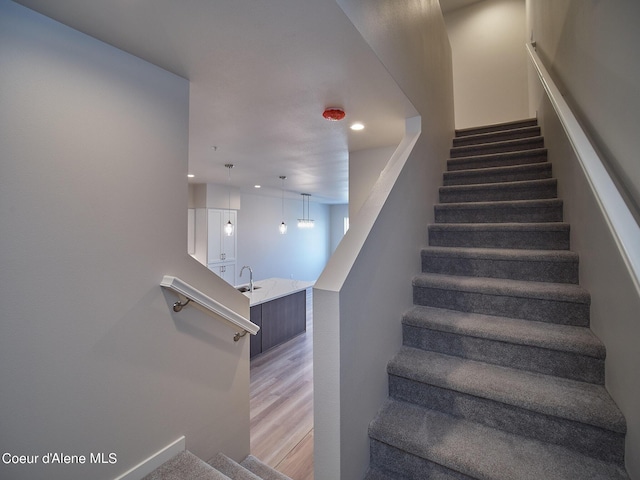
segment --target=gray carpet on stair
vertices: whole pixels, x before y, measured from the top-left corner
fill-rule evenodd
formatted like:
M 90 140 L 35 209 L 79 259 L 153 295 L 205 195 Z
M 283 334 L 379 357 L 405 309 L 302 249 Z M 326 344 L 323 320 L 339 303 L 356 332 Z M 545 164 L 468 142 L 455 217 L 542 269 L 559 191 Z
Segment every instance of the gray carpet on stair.
M 561 250 L 531 250 L 509 249 L 448 247 L 430 246 L 422 249 L 421 253 L 422 263 L 422 271 L 426 273 L 437 273 L 467 276 L 474 276 L 560 283 L 578 283 L 578 256 L 574 252 Z
M 209 465 L 188 451 L 184 451 L 177 455 L 150 474 L 146 476 L 142 480 L 230 480 L 230 478 L 215 470 Z
M 291 480 L 289 477 L 279 472 L 268 466 L 255 457 L 250 454 L 246 459 L 241 462 L 241 465 L 252 472 L 257 475 L 264 480 Z
M 240 464 L 220 452 L 207 463 L 188 451 L 183 451 L 162 465 L 142 480 L 291 480 L 290 478 L 266 465 L 256 458 L 250 455 Z
M 434 246 L 466 247 L 475 248 L 502 248 L 560 250 L 568 250 L 570 243 L 569 231 L 571 227 L 565 223 L 555 222 L 557 223 L 481 223 L 459 224 L 433 224 L 428 227 L 428 235 L 429 245 Z
M 446 172 L 443 175 L 443 186 L 493 183 L 502 182 L 512 182 L 552 178 L 552 168 L 551 164 L 541 159 L 539 163 L 502 166 L 502 163 L 490 168 L 473 168 L 473 165 L 458 165 L 459 169 Z
M 435 223 L 428 226 L 427 245 L 420 252 L 422 272 L 412 279 L 414 307 L 402 315 L 403 348 L 388 362 L 389 399 L 369 426 L 371 464 L 365 480 L 472 480 L 590 480 L 629 479 L 624 469 L 626 421 L 604 386 L 606 352 L 601 341 L 589 329 L 591 296 L 579 283 L 579 258 L 570 248 L 570 226 L 563 221 L 563 201 L 557 197 L 557 186 L 535 118 L 526 120 L 457 131 L 434 212 Z
M 431 307 L 417 306 L 403 316 L 403 343 L 408 346 L 514 368 L 597 384 L 604 385 L 604 347 L 588 328 L 562 325 L 462 312 Z
M 411 454 L 414 464 L 408 464 L 408 477 L 416 479 L 426 478 L 420 459 L 439 465 L 446 465 L 449 469 L 472 478 L 499 480 L 606 480 L 629 479 L 623 469 L 616 465 L 599 461 L 557 446 L 518 436 L 476 423 L 458 419 L 449 415 L 402 402 L 388 401 L 370 427 L 370 435 L 373 439 Z M 401 458 L 393 458 L 389 461 L 403 463 Z
M 453 389 L 472 395 L 493 400 L 553 416 L 576 421 L 622 433 L 627 430 L 624 418 L 603 386 L 535 373 L 412 348 L 403 347 L 396 357 L 389 364 L 388 370 L 391 374 L 446 388 Z
M 414 304 L 443 308 L 450 308 L 463 311 L 569 325 L 588 326 L 589 322 L 590 296 L 584 289 L 576 285 L 535 282 L 472 277 L 461 277 L 437 274 L 420 274 L 413 278 L 414 294 Z

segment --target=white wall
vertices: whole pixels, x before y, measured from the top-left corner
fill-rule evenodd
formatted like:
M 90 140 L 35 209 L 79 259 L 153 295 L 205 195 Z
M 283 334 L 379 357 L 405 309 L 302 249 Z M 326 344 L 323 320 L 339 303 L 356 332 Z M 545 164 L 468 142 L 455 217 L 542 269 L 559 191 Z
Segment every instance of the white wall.
M 640 43 L 640 30 L 637 25 L 640 14 L 640 3 L 630 0 L 614 0 L 606 3 L 593 0 L 576 1 L 566 0 L 528 0 L 530 34 L 537 43 L 537 51 L 565 95 L 567 100 L 603 155 L 625 191 L 638 219 L 640 215 L 640 163 L 637 158 L 640 147 L 640 67 L 637 50 Z
M 349 204 L 342 204 L 340 205 L 330 205 L 330 251 L 333 253 L 344 236 L 344 218 L 350 218 L 349 211 Z
M 438 0 L 413 0 L 405 2 L 389 2 L 385 0 L 338 0 L 339 4 L 418 111 L 422 118 L 410 120 L 409 133 L 374 187 L 374 192 L 351 220 L 351 228 L 338 247 L 314 288 L 314 479 L 319 480 L 354 480 L 363 478 L 369 462 L 368 425 L 388 395 L 386 364 L 401 346 L 401 315 L 412 303 L 411 277 L 420 270 L 419 248 L 426 244 L 427 223 L 433 220 L 433 208 L 454 129 L 451 56 Z
M 282 198 L 261 195 L 254 195 L 242 193 L 242 207 L 238 213 L 238 224 L 237 233 L 238 251 L 237 274 L 243 265 L 250 265 L 254 273 L 254 280 L 276 277 L 312 281 L 316 280 L 325 266 L 330 254 L 330 210 L 328 205 L 315 203 L 312 196 L 309 206 L 309 217 L 314 220 L 315 225 L 313 229 L 298 229 L 296 220 L 302 216 L 302 199 L 285 199 L 285 222 L 288 227 L 286 235 L 280 235 L 278 228 L 282 220 Z M 248 272 L 242 277 L 237 279 L 237 284 L 248 283 Z
M 110 465 L 0 465 L 0 477 L 15 479 L 57 478 L 110 480 L 185 434 L 188 448 L 205 459 L 222 449 L 238 460 L 249 451 L 248 339 L 233 343 L 233 329 L 192 307 L 175 314 L 170 308 L 176 297 L 158 286 L 165 273 L 180 277 L 248 315 L 248 301 L 186 254 L 187 215 L 188 82 L 7 0 L 0 0 L 0 223 L 3 227 L 0 248 L 0 399 L 0 451 L 22 455 L 116 453 L 117 463 Z
M 355 218 L 356 214 L 369 196 L 374 185 L 397 147 L 398 146 L 384 147 L 361 150 L 349 153 L 349 213 L 350 217 Z
M 457 9 L 445 15 L 445 20 L 452 51 L 454 82 L 455 123 L 457 128 L 463 128 L 528 118 L 527 67 L 525 44 L 528 39 L 526 29 L 525 0 L 484 0 L 466 7 Z
M 546 1 L 531 0 L 527 2 L 529 24 L 537 44 L 537 50 L 546 66 L 561 84 L 565 99 L 573 104 L 574 111 L 604 154 L 604 159 L 615 164 L 630 192 L 637 188 L 637 150 L 638 146 L 640 65 L 635 54 L 640 37 L 634 21 L 640 18 L 640 7 L 637 3 L 617 1 L 604 3 L 588 0 L 577 2 L 560 0 Z M 607 347 L 606 386 L 627 419 L 626 466 L 631 478 L 640 478 L 640 377 L 638 373 L 640 354 L 637 340 L 640 336 L 640 299 L 596 199 L 550 104 L 542 95 L 541 87 L 537 86 L 532 93 L 532 108 L 538 111 L 554 171 L 559 180 L 559 194 L 564 202 L 565 220 L 571 223 L 571 247 L 580 254 L 580 283 L 591 292 L 591 328 Z

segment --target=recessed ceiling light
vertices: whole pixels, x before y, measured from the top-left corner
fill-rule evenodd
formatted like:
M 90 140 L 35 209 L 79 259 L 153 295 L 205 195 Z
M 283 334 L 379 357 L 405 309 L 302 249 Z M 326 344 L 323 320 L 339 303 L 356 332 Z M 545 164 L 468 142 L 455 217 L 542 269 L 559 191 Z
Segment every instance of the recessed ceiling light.
M 352 130 L 357 131 L 363 130 L 365 128 L 363 124 L 361 123 L 355 123 L 350 126 L 350 127 Z
M 261 188 L 261 185 L 257 184 L 253 186 L 255 187 L 254 188 L 258 189 Z
M 188 174 L 187 177 L 189 178 L 193 178 L 196 176 L 193 174 Z

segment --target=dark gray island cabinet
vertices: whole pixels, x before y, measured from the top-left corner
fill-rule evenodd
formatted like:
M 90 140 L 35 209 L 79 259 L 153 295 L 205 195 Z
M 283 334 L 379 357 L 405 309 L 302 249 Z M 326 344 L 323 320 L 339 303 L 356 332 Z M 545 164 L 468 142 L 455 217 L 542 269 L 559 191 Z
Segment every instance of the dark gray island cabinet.
M 250 356 L 253 357 L 287 341 L 296 336 L 306 331 L 306 291 L 301 291 L 250 307 L 251 321 L 260 327 L 259 333 L 251 336 Z
M 250 337 L 250 356 L 254 357 L 299 335 L 306 332 L 307 300 L 307 289 L 313 286 L 313 282 L 307 282 L 275 278 L 255 282 L 256 289 L 253 293 L 249 292 L 244 293 L 250 298 L 250 320 L 261 328 L 258 333 Z

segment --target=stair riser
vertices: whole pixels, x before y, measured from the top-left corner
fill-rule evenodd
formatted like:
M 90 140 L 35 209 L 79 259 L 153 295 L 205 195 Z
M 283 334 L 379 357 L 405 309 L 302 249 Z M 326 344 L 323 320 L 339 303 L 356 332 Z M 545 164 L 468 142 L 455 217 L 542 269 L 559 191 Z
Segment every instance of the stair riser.
M 415 348 L 447 354 L 498 365 L 597 384 L 604 384 L 604 361 L 589 356 L 525 345 L 519 345 L 496 340 L 475 337 L 459 334 L 439 331 L 407 325 L 403 325 L 403 344 Z
M 537 126 L 537 118 L 517 121 L 476 127 L 461 129 L 456 129 L 455 134 L 456 138 L 467 136 L 501 131 Z
M 414 304 L 481 314 L 495 315 L 558 324 L 580 326 L 589 326 L 589 304 L 534 298 L 524 298 L 513 296 L 434 288 L 414 285 L 413 290 L 413 300 Z
M 500 183 L 496 185 L 488 185 L 481 188 L 475 186 L 471 187 L 441 187 L 439 193 L 439 199 L 441 203 L 475 202 L 502 201 L 532 200 L 539 199 L 552 199 L 557 197 L 557 183 L 554 179 L 547 182 L 521 185 L 509 183 Z
M 507 130 L 495 132 L 457 137 L 452 140 L 453 147 L 484 144 L 487 143 L 493 143 L 501 141 L 520 139 L 540 136 L 540 127 L 526 127 L 526 128 Z
M 482 258 L 434 256 L 422 251 L 422 271 L 426 273 L 438 273 L 465 276 L 484 277 L 545 282 L 578 284 L 578 262 L 530 261 L 486 259 Z
M 447 160 L 447 172 L 452 172 L 464 170 L 479 170 L 488 168 L 509 167 L 522 165 L 541 164 L 547 162 L 547 155 L 546 150 L 533 150 L 535 151 L 517 152 L 508 155 L 492 156 L 481 156 L 454 158 Z
M 479 145 L 456 147 L 450 149 L 450 158 L 468 157 L 478 155 L 484 155 L 500 153 L 521 151 L 529 149 L 535 149 L 544 148 L 544 142 L 542 137 L 535 137 L 526 139 L 492 143 Z
M 482 184 L 547 179 L 552 178 L 552 166 L 548 163 L 539 163 L 541 164 L 527 165 L 522 167 L 493 169 L 486 169 L 470 170 L 447 172 L 443 174 L 443 186 Z
M 442 205 L 437 205 L 434 207 L 436 223 L 516 223 L 563 222 L 563 208 L 561 203 L 555 203 L 547 206 L 532 206 L 515 204 L 511 204 L 496 206 L 485 206 L 481 207 L 473 205 L 468 206 L 462 205 L 451 206 L 446 204 Z
M 396 376 L 389 374 L 389 393 L 392 398 L 413 403 L 425 407 L 519 435 L 555 444 L 604 461 L 621 464 L 624 462 L 624 436 L 617 433 L 577 422 L 550 416 L 490 400 Z
M 370 439 L 370 450 L 371 468 L 378 468 L 393 478 L 422 479 L 445 480 L 474 480 L 473 478 L 462 474 L 420 457 L 411 454 L 405 451 L 374 439 Z
M 429 245 L 434 246 L 494 248 L 536 249 L 547 250 L 569 250 L 569 231 L 543 231 L 539 232 L 523 231 L 512 231 L 506 232 L 491 230 L 472 230 L 464 231 L 453 229 L 430 227 L 428 235 L 429 239 Z

